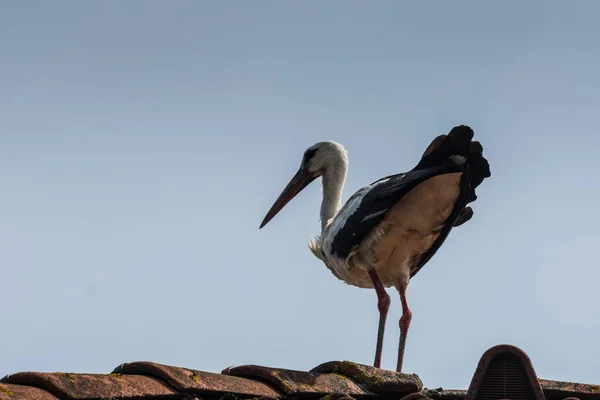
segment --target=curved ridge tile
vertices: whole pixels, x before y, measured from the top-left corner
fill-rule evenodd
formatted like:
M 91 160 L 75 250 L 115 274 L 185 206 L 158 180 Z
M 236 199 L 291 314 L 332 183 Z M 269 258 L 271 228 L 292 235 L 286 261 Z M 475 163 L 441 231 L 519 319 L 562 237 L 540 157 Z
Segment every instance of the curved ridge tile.
M 123 364 L 115 369 L 114 372 L 126 375 L 135 374 L 148 375 L 163 381 L 178 391 L 200 394 L 209 393 L 230 393 L 247 397 L 260 397 L 279 398 L 280 394 L 275 390 L 264 383 L 238 377 L 200 371 L 148 362 L 135 362 Z
M 423 384 L 420 378 L 415 374 L 408 374 L 377 368 L 348 361 L 332 361 L 320 365 L 312 369 L 311 372 L 326 373 L 335 373 L 344 376 L 353 380 L 374 393 L 390 393 L 407 395 L 412 393 L 419 392 L 423 389 Z
M 101 374 L 42 373 L 36 372 L 21 372 L 4 377 L 1 382 L 10 384 L 31 386 L 46 390 L 55 396 L 63 399 L 74 400 L 108 398 L 119 399 L 124 398 L 131 399 L 144 397 L 146 398 L 175 396 L 175 393 L 163 384 L 153 379 L 143 376 L 124 376 L 116 374 L 105 375 Z
M 0 384 L 0 400 L 29 400 L 33 399 L 38 400 L 58 400 L 57 398 L 48 392 L 34 387 L 18 385 L 8 384 Z
M 343 394 L 353 396 L 368 396 L 374 394 L 364 389 L 351 380 L 336 374 L 325 374 L 276 368 L 271 368 L 254 365 L 245 365 L 227 369 L 225 373 L 234 376 L 260 380 L 266 382 L 287 395 L 307 394 L 324 396 L 334 394 Z

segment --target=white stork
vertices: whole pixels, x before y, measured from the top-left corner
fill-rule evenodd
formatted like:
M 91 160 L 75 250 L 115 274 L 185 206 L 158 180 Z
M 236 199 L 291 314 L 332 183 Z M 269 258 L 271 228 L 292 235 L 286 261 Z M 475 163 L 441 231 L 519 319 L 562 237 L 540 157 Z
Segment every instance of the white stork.
M 347 152 L 341 144 L 332 141 L 320 142 L 305 150 L 300 168 L 275 202 L 261 223 L 260 228 L 266 225 L 287 203 L 316 178 L 322 177 L 323 197 L 321 208 L 321 234 L 309 242 L 310 249 L 331 271 L 334 276 L 348 284 L 358 287 L 375 289 L 378 297 L 379 321 L 374 366 L 380 368 L 385 325 L 390 299 L 384 288 L 394 286 L 399 292 L 403 311 L 399 322 L 400 330 L 397 371 L 401 373 L 407 333 L 412 315 L 407 303 L 406 292 L 410 279 L 427 263 L 440 247 L 453 227 L 462 224 L 473 217 L 473 210 L 466 205 L 476 199 L 475 188 L 491 175 L 488 162 L 483 156 L 483 149 L 480 143 L 472 140 L 474 133 L 469 126 L 457 126 L 446 135 L 440 135 L 428 146 L 417 166 L 410 171 L 382 178 L 358 190 L 341 208 L 341 197 L 348 166 Z

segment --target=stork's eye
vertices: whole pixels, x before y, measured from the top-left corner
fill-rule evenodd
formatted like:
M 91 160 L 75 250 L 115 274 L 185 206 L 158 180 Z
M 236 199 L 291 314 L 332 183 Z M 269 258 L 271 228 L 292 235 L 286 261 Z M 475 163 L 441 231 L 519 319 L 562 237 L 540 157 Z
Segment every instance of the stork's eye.
M 309 149 L 305 151 L 303 158 L 303 164 L 305 165 L 313 158 L 317 151 L 317 149 Z

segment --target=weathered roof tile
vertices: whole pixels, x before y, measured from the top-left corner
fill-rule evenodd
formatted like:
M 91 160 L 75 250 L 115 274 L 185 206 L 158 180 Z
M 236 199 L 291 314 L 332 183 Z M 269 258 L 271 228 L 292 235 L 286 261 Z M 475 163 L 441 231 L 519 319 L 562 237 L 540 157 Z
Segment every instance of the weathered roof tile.
M 8 384 L 0 384 L 0 400 L 33 400 L 31 399 L 39 400 L 58 400 L 56 397 L 45 391 L 34 387 L 18 385 Z
M 320 398 L 320 400 L 355 400 L 355 398 L 346 394 L 330 394 L 326 396 Z
M 600 400 L 600 385 L 585 384 L 569 382 L 555 381 L 551 380 L 539 379 L 540 384 L 546 397 L 557 397 L 564 398 L 572 396 L 584 400 Z
M 324 396 L 330 394 L 344 394 L 352 396 L 357 396 L 374 395 L 368 391 L 362 388 L 351 380 L 336 374 L 324 374 L 275 368 L 270 368 L 254 365 L 246 365 L 228 369 L 225 373 L 235 376 L 261 380 L 268 383 L 287 395 L 306 394 Z
M 74 400 L 87 399 L 100 399 L 107 398 L 120 399 L 124 398 L 131 399 L 143 397 L 147 399 L 174 396 L 174 392 L 163 384 L 153 379 L 143 376 L 128 376 L 113 374 L 108 375 L 96 374 L 45 373 L 29 372 L 22 372 L 5 377 L 0 382 L 10 384 L 31 386 L 43 389 L 62 399 Z
M 439 388 L 435 389 L 424 389 L 422 393 L 428 397 L 434 400 L 462 400 L 466 397 L 467 391 L 465 390 L 451 390 Z
M 382 369 L 347 361 L 335 361 L 322 364 L 314 368 L 311 372 L 328 373 L 333 373 L 342 375 L 354 380 L 370 391 L 376 393 L 381 393 L 408 394 L 422 391 L 423 385 L 421 380 L 416 374 L 406 374 Z
M 429 400 L 429 398 L 422 393 L 420 392 L 415 392 L 417 393 L 412 393 L 406 396 L 401 398 L 401 400 Z
M 208 392 L 213 393 L 230 393 L 247 397 L 264 397 L 279 398 L 280 394 L 275 390 L 264 383 L 237 377 L 200 371 L 148 362 L 135 362 L 133 363 L 126 363 L 116 368 L 114 372 L 126 375 L 131 374 L 140 374 L 150 376 L 164 381 L 178 391 L 182 392 L 203 394 Z
M 0 380 L 0 400 L 246 400 L 391 400 L 468 400 L 470 395 L 474 399 L 485 381 L 488 388 L 505 388 L 497 394 L 508 393 L 502 373 L 497 374 L 493 368 L 509 363 L 513 375 L 517 371 L 519 379 L 510 381 L 511 390 L 533 388 L 534 397 L 541 400 L 600 400 L 600 386 L 594 385 L 538 379 L 527 355 L 515 346 L 501 345 L 490 349 L 482 356 L 468 390 L 422 389 L 422 383 L 417 375 L 399 373 L 350 362 L 330 362 L 320 365 L 308 372 L 251 365 L 229 368 L 218 374 L 147 362 L 124 363 L 111 374 L 80 374 L 23 372 L 8 376 Z

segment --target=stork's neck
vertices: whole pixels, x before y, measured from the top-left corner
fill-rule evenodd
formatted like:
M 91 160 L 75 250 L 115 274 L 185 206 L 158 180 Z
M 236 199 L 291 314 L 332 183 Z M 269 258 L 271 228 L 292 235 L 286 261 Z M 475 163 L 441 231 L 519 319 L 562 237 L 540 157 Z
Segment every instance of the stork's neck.
M 347 170 L 347 160 L 340 155 L 340 159 L 334 160 L 327 165 L 322 176 L 322 181 L 323 197 L 320 214 L 321 218 L 321 227 L 322 233 L 330 220 L 337 214 L 341 207 L 341 203 L 342 193 L 345 182 Z

